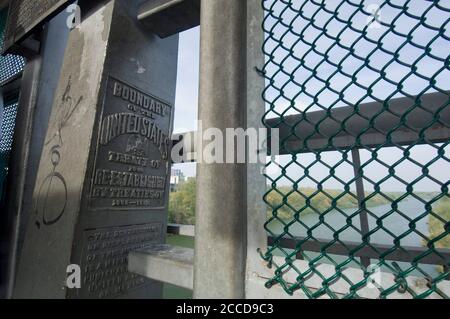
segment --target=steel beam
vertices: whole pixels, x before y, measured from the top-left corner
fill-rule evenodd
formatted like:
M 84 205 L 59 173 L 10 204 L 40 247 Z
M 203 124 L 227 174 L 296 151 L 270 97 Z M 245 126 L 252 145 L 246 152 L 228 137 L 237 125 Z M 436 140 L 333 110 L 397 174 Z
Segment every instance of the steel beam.
M 162 38 L 170 36 L 197 26 L 200 24 L 200 0 L 148 0 L 141 4 L 138 11 L 138 20 L 148 29 Z
M 344 241 L 340 243 L 336 243 L 324 250 L 323 247 L 331 242 L 331 239 L 317 239 L 304 242 L 301 247 L 301 251 L 321 252 L 324 251 L 328 254 L 343 255 L 347 257 L 350 251 L 354 251 L 353 256 L 358 257 L 372 259 L 380 259 L 380 255 L 384 254 L 392 249 L 392 245 L 378 244 L 373 243 L 363 246 L 358 242 Z M 387 260 L 401 262 L 411 262 L 415 261 L 419 264 L 442 265 L 446 265 L 450 257 L 450 249 L 437 249 L 429 254 L 425 255 L 419 259 L 414 260 L 419 256 L 430 250 L 426 247 L 408 246 L 403 246 L 385 255 L 382 259 Z M 284 238 L 277 240 L 273 237 L 268 237 L 268 246 L 276 244 L 280 247 L 288 249 L 299 249 L 297 244 L 305 239 L 300 237 L 290 238 Z
M 178 247 L 167 245 L 153 245 L 144 249 L 130 252 L 128 259 L 128 268 L 130 272 L 158 281 L 175 285 L 184 288 L 192 290 L 193 284 L 193 262 L 194 254 L 193 249 Z
M 267 127 L 280 128 L 280 155 L 316 151 L 332 151 L 338 149 L 366 148 L 382 146 L 386 147 L 396 145 L 402 145 L 432 143 L 441 143 L 447 141 L 450 137 L 450 107 L 446 107 L 450 104 L 450 92 L 444 93 L 437 92 L 426 94 L 421 98 L 422 102 L 420 107 L 414 105 L 409 98 L 400 98 L 392 100 L 388 109 L 380 112 L 383 106 L 381 103 L 375 102 L 366 103 L 359 106 L 359 115 L 349 116 L 355 111 L 355 107 L 351 106 L 337 108 L 330 111 L 316 111 L 308 113 L 287 116 L 281 121 L 278 117 L 266 120 Z M 188 135 L 194 136 L 195 132 L 190 132 L 176 135 L 173 140 L 174 145 L 183 142 L 183 154 L 191 153 L 180 162 L 195 162 L 197 158 L 195 144 L 186 142 Z M 419 133 L 423 129 L 425 140 L 419 140 Z M 391 141 L 387 141 L 386 134 L 392 130 Z M 320 134 L 315 132 L 314 125 L 320 125 Z M 435 114 L 439 115 L 439 121 L 433 120 Z M 331 137 L 334 145 L 328 145 Z M 356 143 L 356 136 L 359 136 L 360 142 Z M 302 147 L 307 139 L 307 148 Z M 373 124 L 368 123 L 373 119 Z M 372 129 L 366 129 L 372 125 Z
M 373 102 L 363 104 L 358 107 L 352 106 L 347 106 L 286 116 L 282 118 L 270 119 L 266 121 L 268 127 L 280 128 L 280 153 L 284 154 L 341 149 L 349 149 L 362 147 L 366 148 L 380 146 L 407 145 L 413 143 L 422 143 L 419 138 L 419 133 L 423 130 L 425 141 L 436 143 L 447 141 L 450 136 L 450 107 L 449 92 L 443 93 L 437 92 L 423 95 L 420 99 L 420 104 L 416 102 L 417 98 L 397 98 L 383 103 Z M 435 115 L 439 115 L 439 121 L 434 121 Z M 390 140 L 385 136 L 390 132 Z

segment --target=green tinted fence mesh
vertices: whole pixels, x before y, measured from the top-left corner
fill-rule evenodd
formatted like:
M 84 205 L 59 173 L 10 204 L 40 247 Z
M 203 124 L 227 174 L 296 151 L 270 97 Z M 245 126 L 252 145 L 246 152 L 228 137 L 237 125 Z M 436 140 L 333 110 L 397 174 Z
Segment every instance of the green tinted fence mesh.
M 262 255 L 274 272 L 266 287 L 280 285 L 289 294 L 302 293 L 311 298 L 448 298 L 450 294 L 449 270 L 450 254 L 450 199 L 449 195 L 450 165 L 450 55 L 450 1 L 412 1 L 302 0 L 263 0 L 266 64 L 261 72 L 267 80 L 263 97 L 268 108 L 263 121 L 268 127 L 280 129 L 280 156 L 272 156 L 267 165 L 268 190 L 264 197 L 269 209 L 265 227 L 269 235 L 269 248 Z

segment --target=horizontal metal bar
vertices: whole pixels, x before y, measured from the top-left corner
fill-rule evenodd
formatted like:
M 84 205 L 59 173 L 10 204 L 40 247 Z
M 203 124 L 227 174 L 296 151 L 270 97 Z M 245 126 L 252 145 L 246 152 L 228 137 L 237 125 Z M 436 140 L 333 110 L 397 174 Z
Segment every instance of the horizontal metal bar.
M 172 224 L 168 224 L 167 227 L 167 232 L 168 234 L 179 235 L 180 231 L 180 225 Z
M 195 237 L 195 226 L 193 225 L 188 225 L 172 224 L 168 224 L 167 229 L 167 233 L 170 234 L 186 236 L 191 237 Z
M 406 145 L 418 142 L 420 130 L 427 128 L 424 132 L 425 142 L 432 143 L 444 142 L 450 140 L 450 91 L 446 93 L 430 93 L 422 96 L 420 106 L 413 107 L 415 103 L 411 98 L 401 98 L 390 100 L 388 109 L 384 110 L 383 104 L 376 102 L 362 104 L 355 115 L 355 107 L 341 107 L 325 111 L 319 111 L 287 116 L 282 119 L 270 119 L 266 121 L 267 127 L 279 128 L 280 143 L 280 155 L 293 153 L 310 152 L 318 150 L 327 151 L 367 147 Z M 174 161 L 176 163 L 195 162 L 197 157 L 194 137 L 195 131 L 182 134 L 176 134 L 173 138 L 173 147 L 182 142 L 182 160 Z M 437 114 L 439 119 L 430 125 Z M 386 134 L 393 130 L 388 141 Z M 307 148 L 303 147 L 306 139 Z M 190 141 L 185 137 L 191 136 Z M 359 135 L 359 142 L 356 141 Z M 331 140 L 333 145 L 329 145 Z
M 429 249 L 422 247 L 402 246 L 401 248 L 391 253 L 384 258 L 386 260 L 402 262 L 411 262 L 418 256 Z M 371 243 L 370 246 L 366 246 L 355 252 L 354 256 L 364 258 L 379 259 L 379 256 L 392 248 L 392 246 L 388 245 L 377 244 Z M 439 255 L 435 253 L 432 253 L 422 258 L 419 262 L 420 264 L 443 265 L 448 265 L 450 258 L 450 249 L 437 249 Z M 347 256 L 350 251 L 355 249 L 361 245 L 359 242 L 349 242 L 345 241 L 344 244 L 336 243 L 332 246 L 326 249 L 326 252 L 330 254 L 341 255 Z M 320 252 L 325 245 L 328 245 L 331 240 L 321 239 L 316 239 L 318 240 L 304 242 L 302 246 L 302 251 Z M 294 239 L 290 238 L 283 238 L 277 243 L 280 247 L 290 249 L 296 249 L 296 244 L 304 239 L 300 237 Z M 172 234 L 181 235 L 182 233 L 181 229 L 186 225 L 170 224 L 168 226 L 167 233 Z M 268 237 L 268 245 L 273 246 L 276 238 Z M 195 235 L 195 230 L 193 230 L 191 234 L 183 234 L 187 236 L 194 237 Z M 298 254 L 297 258 L 301 260 L 301 254 Z
M 0 9 L 3 9 L 9 5 L 10 0 L 0 0 Z
M 401 249 L 398 249 L 384 257 L 385 260 L 388 260 L 400 262 L 412 262 L 415 258 L 428 250 L 428 248 L 421 247 L 401 246 Z M 358 257 L 376 259 L 381 259 L 378 257 L 393 248 L 389 245 L 376 244 L 372 243 L 369 246 L 367 245 L 355 252 L 353 257 Z M 435 249 L 438 251 L 439 255 L 433 252 L 430 254 L 420 259 L 418 263 L 422 264 L 441 265 L 448 265 L 450 258 L 450 249 Z M 348 256 L 350 250 L 354 250 L 361 245 L 361 243 L 355 242 L 343 242 L 343 244 L 339 243 L 335 243 L 326 249 L 327 254 L 343 255 Z M 297 249 L 297 243 L 305 239 L 300 237 L 294 239 L 290 238 L 283 238 L 278 241 L 272 237 L 268 237 L 268 245 L 272 247 L 275 243 L 280 247 L 288 249 Z M 309 240 L 302 244 L 301 251 L 321 252 L 324 246 L 329 244 L 331 240 L 321 239 Z
M 0 90 L 3 98 L 3 102 L 6 104 L 10 104 L 15 102 L 19 99 L 20 90 L 22 82 L 22 72 L 17 73 L 17 74 L 5 81 L 0 84 Z
M 439 92 L 426 94 L 420 98 L 420 104 L 413 99 L 405 97 L 390 100 L 385 103 L 373 102 L 360 105 L 358 109 L 353 106 L 340 107 L 329 109 L 286 116 L 282 118 L 269 119 L 265 122 L 269 127 L 278 128 L 281 142 L 280 149 L 281 154 L 308 152 L 320 150 L 351 149 L 351 148 L 401 145 L 408 145 L 419 141 L 419 132 L 424 129 L 425 142 L 439 143 L 447 141 L 450 137 L 450 90 L 444 94 Z M 438 121 L 433 122 L 436 116 L 440 117 Z
M 128 259 L 128 268 L 130 272 L 158 281 L 175 285 L 184 288 L 192 290 L 193 288 L 193 268 L 194 250 L 186 248 L 170 246 L 171 245 L 154 245 L 144 249 L 130 252 Z
M 200 0 L 148 0 L 141 5 L 138 11 L 138 20 L 148 29 L 162 38 L 170 36 L 197 26 L 200 24 Z

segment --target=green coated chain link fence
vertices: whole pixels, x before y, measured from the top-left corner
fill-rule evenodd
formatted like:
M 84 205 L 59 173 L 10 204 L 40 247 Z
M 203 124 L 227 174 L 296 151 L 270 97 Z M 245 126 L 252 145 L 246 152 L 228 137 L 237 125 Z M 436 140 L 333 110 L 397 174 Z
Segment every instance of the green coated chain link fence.
M 272 156 L 266 167 L 268 190 L 264 197 L 269 209 L 265 228 L 269 234 L 269 247 L 262 255 L 274 271 L 266 286 L 280 285 L 288 294 L 301 293 L 310 298 L 450 298 L 450 266 L 450 200 L 449 191 L 450 169 L 450 29 L 450 2 L 419 0 L 362 1 L 354 0 L 263 0 L 265 40 L 263 50 L 267 61 L 262 72 L 267 80 L 264 95 L 267 109 L 263 122 L 270 128 L 279 128 L 280 142 L 280 156 Z

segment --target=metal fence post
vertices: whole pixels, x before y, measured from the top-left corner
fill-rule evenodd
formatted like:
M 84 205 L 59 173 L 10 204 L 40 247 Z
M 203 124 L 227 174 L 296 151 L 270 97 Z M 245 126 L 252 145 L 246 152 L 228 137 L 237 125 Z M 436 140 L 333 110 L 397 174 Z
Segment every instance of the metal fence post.
M 31 134 L 33 127 L 33 120 L 35 112 L 37 92 L 41 70 L 42 60 L 40 55 L 28 60 L 24 69 L 22 79 L 20 97 L 18 103 L 18 111 L 15 125 L 14 138 L 9 161 L 10 162 L 6 189 L 7 207 L 8 220 L 10 224 L 9 236 L 10 242 L 7 275 L 8 284 L 7 291 L 7 298 L 11 297 L 15 279 L 17 255 L 17 249 L 19 234 L 19 229 L 23 200 L 23 194 L 25 189 L 27 165 L 29 159 Z
M 51 107 L 66 46 L 69 30 L 66 25 L 68 13 L 63 11 L 45 25 L 41 46 L 41 53 L 28 61 L 23 73 L 19 105 L 19 110 L 16 122 L 16 129 L 10 163 L 10 174 L 7 208 L 8 213 L 11 217 L 11 239 L 9 267 L 8 297 L 12 296 L 17 265 L 20 258 L 24 239 L 26 226 L 32 210 L 32 199 L 34 186 L 46 132 L 48 119 L 50 115 Z
M 197 199 L 194 286 L 194 298 L 245 298 L 246 225 L 245 164 L 207 164 L 199 162 L 197 172 Z M 203 129 L 218 128 L 224 133 L 226 128 L 246 128 L 246 1 L 238 0 L 201 0 L 201 54 L 199 118 L 202 122 Z

